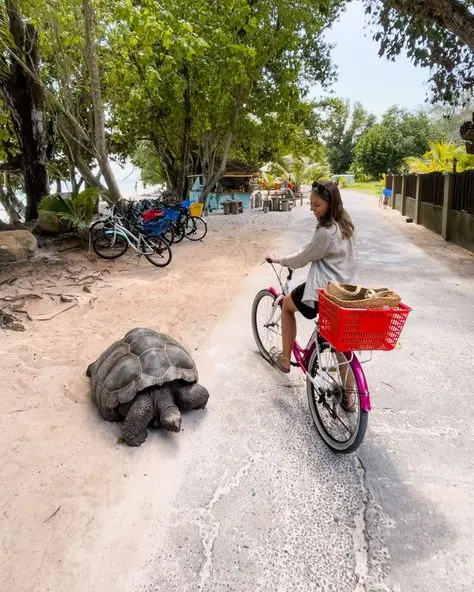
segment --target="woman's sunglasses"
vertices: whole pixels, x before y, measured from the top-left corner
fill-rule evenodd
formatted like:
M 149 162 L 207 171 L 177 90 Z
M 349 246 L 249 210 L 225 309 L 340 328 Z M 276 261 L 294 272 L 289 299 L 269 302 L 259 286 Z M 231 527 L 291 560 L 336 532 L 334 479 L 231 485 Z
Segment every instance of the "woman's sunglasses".
M 323 184 L 318 182 L 314 182 L 312 185 L 312 190 L 316 192 L 321 195 L 326 196 L 330 201 L 331 197 L 331 194 L 328 188 Z

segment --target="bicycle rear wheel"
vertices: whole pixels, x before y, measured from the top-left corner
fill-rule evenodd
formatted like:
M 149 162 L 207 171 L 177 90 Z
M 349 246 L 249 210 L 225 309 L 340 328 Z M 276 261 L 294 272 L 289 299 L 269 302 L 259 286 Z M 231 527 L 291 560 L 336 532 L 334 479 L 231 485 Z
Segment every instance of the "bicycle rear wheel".
M 172 252 L 167 241 L 160 237 L 147 237 L 142 240 L 142 251 L 148 261 L 158 267 L 165 267 L 172 261 Z
M 259 350 L 263 357 L 270 362 L 269 350 L 275 346 L 281 348 L 282 341 L 281 330 L 281 310 L 280 305 L 276 303 L 276 298 L 269 290 L 265 289 L 257 293 L 252 306 L 251 320 L 254 337 Z
M 185 220 L 186 219 L 182 218 L 177 222 L 173 222 L 174 242 L 174 243 L 178 243 L 182 241 L 184 239 L 185 235 L 186 226 L 185 225 Z
M 185 235 L 189 240 L 194 241 L 200 241 L 206 236 L 207 232 L 207 225 L 205 221 L 201 217 L 195 216 L 190 216 L 187 220 L 185 230 Z
M 337 453 L 349 453 L 357 449 L 362 442 L 366 432 L 368 420 L 368 412 L 361 408 L 359 388 L 351 366 L 345 354 L 337 352 L 330 347 L 320 352 L 321 360 L 321 368 L 318 364 L 317 350 L 313 352 L 308 366 L 307 387 L 307 392 L 310 411 L 318 432 L 327 446 Z M 353 400 L 353 412 L 347 411 L 347 403 Z
M 118 234 L 114 233 L 107 233 L 104 231 L 95 238 L 93 242 L 93 251 L 99 256 L 106 259 L 115 259 L 123 255 L 128 250 L 128 243 L 126 239 Z

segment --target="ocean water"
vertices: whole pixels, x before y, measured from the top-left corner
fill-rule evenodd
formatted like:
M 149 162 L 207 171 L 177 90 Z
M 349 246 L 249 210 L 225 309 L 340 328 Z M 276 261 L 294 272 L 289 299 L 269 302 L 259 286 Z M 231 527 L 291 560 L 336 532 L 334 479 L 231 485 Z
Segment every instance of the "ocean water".
M 116 178 L 122 196 L 127 199 L 139 199 L 145 195 L 149 195 L 162 188 L 159 186 L 145 186 L 141 180 L 140 171 L 133 164 L 129 163 L 122 167 L 115 163 L 112 163 L 112 168 Z M 0 203 L 0 220 L 8 223 L 8 217 L 4 209 Z M 69 183 L 62 182 L 62 192 L 69 192 L 71 188 Z M 18 198 L 25 202 L 25 196 L 20 193 L 16 193 Z M 51 186 L 51 192 L 56 189 L 54 182 Z

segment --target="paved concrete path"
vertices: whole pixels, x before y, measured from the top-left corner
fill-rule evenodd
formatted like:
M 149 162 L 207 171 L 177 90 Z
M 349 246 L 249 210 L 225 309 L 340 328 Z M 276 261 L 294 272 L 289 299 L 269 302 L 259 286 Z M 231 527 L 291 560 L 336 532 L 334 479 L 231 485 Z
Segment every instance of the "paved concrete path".
M 180 436 L 154 433 L 138 453 L 127 481 L 136 483 L 124 496 L 123 505 L 110 511 L 110 520 L 122 522 L 123 541 L 110 534 L 94 545 L 99 562 L 101 549 L 117 548 L 117 563 L 123 553 L 121 575 L 107 586 L 107 574 L 113 567 L 105 566 L 95 589 L 129 592 L 250 592 L 373 591 L 377 590 L 446 592 L 473 589 L 473 408 L 472 404 L 473 296 L 472 260 L 450 252 L 447 256 L 413 245 L 395 214 L 377 209 L 374 198 L 346 190 L 344 198 L 359 230 L 360 280 L 365 284 L 387 285 L 398 289 L 414 310 L 403 335 L 401 348 L 389 353 L 379 352 L 366 367 L 374 405 L 365 442 L 356 455 L 336 456 L 319 440 L 308 411 L 304 383 L 296 371 L 289 379 L 268 366 L 256 352 L 250 325 L 250 309 L 255 292 L 273 282 L 269 266 L 261 266 L 244 278 L 231 313 L 218 324 L 196 356 L 202 380 L 212 394 L 207 410 L 186 416 Z M 314 224 L 307 208 L 298 208 L 289 215 L 289 230 L 278 242 L 282 251 L 290 251 L 311 235 Z M 161 475 L 158 489 L 150 488 L 145 476 L 151 469 Z M 471 278 L 462 278 L 456 273 L 461 260 L 464 272 L 471 270 Z

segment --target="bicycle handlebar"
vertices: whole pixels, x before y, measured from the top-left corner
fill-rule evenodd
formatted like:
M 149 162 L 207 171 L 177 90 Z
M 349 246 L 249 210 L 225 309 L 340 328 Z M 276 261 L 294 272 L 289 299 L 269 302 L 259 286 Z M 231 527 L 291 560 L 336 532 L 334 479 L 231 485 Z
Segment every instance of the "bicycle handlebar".
M 281 267 L 286 267 L 287 271 L 288 269 L 288 274 L 287 279 L 290 280 L 291 280 L 293 276 L 294 270 L 288 267 L 284 266 Z M 263 263 L 266 262 L 272 265 L 272 267 L 274 263 L 270 258 L 266 257 Z M 275 272 L 276 274 L 276 269 Z

